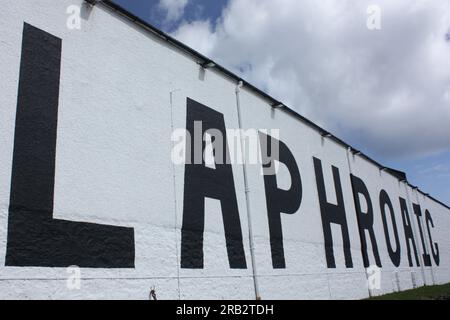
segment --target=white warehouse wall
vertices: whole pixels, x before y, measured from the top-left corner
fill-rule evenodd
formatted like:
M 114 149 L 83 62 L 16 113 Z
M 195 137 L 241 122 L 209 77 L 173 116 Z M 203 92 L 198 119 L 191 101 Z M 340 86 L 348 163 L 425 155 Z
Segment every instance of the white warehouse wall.
M 273 109 L 270 101 L 245 87 L 237 89 L 237 81 L 213 69 L 202 69 L 192 55 L 177 49 L 140 26 L 101 4 L 87 11 L 83 0 L 8 0 L 0 12 L 0 65 L 2 69 L 0 111 L 0 299 L 148 299 L 150 288 L 155 288 L 158 299 L 256 299 L 255 284 L 261 299 L 356 299 L 419 286 L 450 282 L 450 209 L 413 188 L 360 155 L 355 155 L 344 145 L 322 135 L 304 121 L 284 109 Z M 170 138 L 176 128 L 185 129 L 192 117 L 205 117 L 206 122 L 223 118 L 226 129 L 239 129 L 238 100 L 241 108 L 242 129 L 280 129 L 279 137 L 295 160 L 301 179 L 300 192 L 279 203 L 282 238 L 284 265 L 275 267 L 272 257 L 266 185 L 260 164 L 245 166 L 248 185 L 246 190 L 243 164 L 219 165 L 201 172 L 172 162 L 171 153 L 177 142 Z M 38 50 L 24 50 L 26 29 L 31 27 L 29 43 L 37 43 L 36 34 L 46 33 L 51 39 L 60 39 L 62 45 L 57 102 L 57 137 L 55 147 L 51 142 L 53 129 L 38 118 L 47 111 L 48 91 L 26 87 L 26 79 L 33 79 L 34 65 L 27 69 L 23 56 L 55 65 L 54 49 L 50 40 L 40 47 L 45 58 L 36 57 Z M 369 291 L 351 177 L 351 173 L 361 179 L 367 188 L 373 208 L 373 228 L 381 264 L 381 287 Z M 326 199 L 330 207 L 339 203 L 333 172 L 339 171 L 343 210 L 348 232 L 347 244 L 339 223 L 330 224 L 332 247 L 325 246 L 325 218 L 334 214 L 320 205 L 317 170 L 314 158 L 321 161 Z M 396 267 L 391 260 L 383 226 L 379 196 L 384 189 L 391 200 L 398 233 L 400 263 Z M 410 241 L 412 267 L 409 263 L 400 199 L 405 199 L 413 237 Z M 81 30 L 67 29 L 67 8 L 72 5 L 82 6 Z M 82 281 L 79 290 L 68 290 L 66 266 L 80 265 Z M 276 178 L 276 188 L 286 191 L 293 187 L 292 174 L 282 163 Z M 44 196 L 47 189 L 53 206 L 42 209 L 32 205 Z M 376 263 L 370 233 L 365 231 L 370 266 Z M 391 243 L 395 243 L 390 213 L 387 209 L 386 214 Z M 198 215 L 186 220 L 187 213 L 197 215 L 204 204 L 204 232 Z M 55 73 L 44 66 L 39 69 L 45 79 Z M 203 233 L 203 246 L 189 235 Z M 362 212 L 367 213 L 367 199 L 360 198 Z M 439 264 L 432 253 L 436 242 L 439 250 Z M 294 212 L 284 213 L 283 208 L 294 202 Z M 39 186 L 25 193 L 20 187 L 24 185 Z M 413 205 L 420 206 L 421 219 L 416 218 Z M 193 104 L 203 112 L 187 114 Z M 429 254 L 431 266 L 425 266 L 423 254 Z M 419 265 L 415 261 L 412 240 L 416 247 Z M 327 259 L 331 251 L 335 262 L 333 267 Z M 347 245 L 351 262 L 343 255 Z M 426 211 L 431 215 L 434 228 L 426 217 Z M 57 153 L 49 156 L 47 147 Z M 75 240 L 79 237 L 86 240 L 80 244 Z M 225 235 L 224 223 L 231 231 Z M 115 230 L 98 225 L 116 226 Z M 45 101 L 36 107 L 34 101 Z

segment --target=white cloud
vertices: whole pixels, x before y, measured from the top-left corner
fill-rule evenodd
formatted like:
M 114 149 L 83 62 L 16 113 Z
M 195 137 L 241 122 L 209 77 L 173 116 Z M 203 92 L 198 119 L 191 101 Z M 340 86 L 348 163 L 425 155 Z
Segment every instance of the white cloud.
M 212 27 L 210 21 L 196 21 L 189 24 L 185 24 L 180 26 L 176 31 L 174 35 L 176 38 L 183 39 L 184 43 L 191 44 L 195 43 L 194 48 L 201 53 L 211 53 L 216 47 L 216 41 L 217 35 L 213 32 Z
M 422 156 L 450 149 L 450 108 L 449 101 L 450 75 L 450 42 L 445 41 L 450 25 L 450 4 L 448 0 L 416 1 L 404 0 L 355 1 L 345 0 L 231 0 L 221 17 L 213 28 L 208 21 L 197 21 L 190 24 L 183 24 L 174 34 L 177 38 L 243 75 L 246 79 L 267 91 L 307 117 L 353 143 L 365 146 L 374 154 L 386 157 Z M 381 9 L 381 30 L 371 31 L 366 28 L 367 6 L 377 4 Z
M 188 3 L 188 0 L 159 0 L 158 7 L 164 11 L 165 11 L 166 15 L 166 21 L 169 22 L 177 21 L 183 16 L 185 8 Z

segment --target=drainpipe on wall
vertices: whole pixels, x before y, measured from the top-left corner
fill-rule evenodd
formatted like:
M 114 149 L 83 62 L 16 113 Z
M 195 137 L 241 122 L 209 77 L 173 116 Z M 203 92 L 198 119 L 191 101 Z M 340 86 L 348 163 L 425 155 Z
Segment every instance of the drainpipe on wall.
M 422 229 L 422 234 L 424 238 L 423 240 L 427 251 L 428 251 L 428 254 L 431 254 L 431 250 L 432 250 L 429 243 L 426 240 L 425 234 L 426 230 L 426 225 L 423 220 L 424 213 L 422 215 L 420 218 L 420 222 Z M 430 266 L 430 271 L 432 283 L 434 285 L 436 284 L 435 281 L 433 266 L 432 262 Z M 417 203 L 417 204 L 421 205 L 419 198 L 419 194 L 417 190 L 413 190 Z M 424 265 L 423 255 L 422 257 L 423 263 Z M 427 266 L 423 265 L 423 269 L 424 268 Z
M 411 223 L 413 231 L 414 238 L 414 242 L 419 256 L 419 260 L 422 274 L 423 284 L 426 285 L 426 281 L 424 267 L 424 263 L 422 253 L 422 248 L 420 247 L 420 243 L 417 242 L 418 237 L 418 233 L 416 227 L 416 223 L 414 217 L 414 209 L 412 205 L 411 199 L 409 194 L 408 185 L 407 183 L 404 183 L 406 193 L 408 209 L 409 213 L 408 213 Z
M 178 300 L 181 300 L 180 279 L 180 261 L 178 248 L 177 227 L 178 223 L 177 219 L 178 205 L 176 189 L 177 184 L 176 181 L 176 167 L 174 162 L 172 161 L 173 184 L 174 198 L 174 206 L 175 212 L 174 221 L 175 237 L 175 241 L 177 260 L 177 276 L 178 296 Z M 174 118 L 173 114 L 174 106 L 174 94 L 182 89 L 175 89 L 169 92 L 170 98 L 170 110 L 171 132 L 171 136 L 174 131 Z M 172 148 L 174 148 L 174 141 L 172 144 Z
M 243 170 L 245 193 L 248 226 L 250 251 L 252 264 L 253 278 L 254 284 L 255 296 L 256 300 L 260 300 L 259 287 L 258 283 L 256 262 L 254 250 L 253 235 L 251 215 L 250 196 L 250 191 L 248 183 L 247 170 L 247 161 L 245 155 L 245 143 L 242 133 L 243 127 L 241 114 L 240 95 L 240 91 L 243 86 L 243 82 L 239 81 L 235 91 L 236 95 L 236 100 L 238 120 L 240 141 L 241 143 L 241 152 L 243 159 Z
M 350 157 L 353 156 L 352 151 L 353 150 L 349 147 L 346 152 L 348 165 L 349 171 L 352 176 L 353 174 L 353 172 L 351 164 Z M 364 272 L 366 277 L 367 283 L 367 290 L 368 288 L 369 297 L 372 297 L 373 295 L 369 285 L 369 278 L 368 271 L 364 266 Z M 358 229 L 359 227 L 359 221 L 357 221 L 358 225 Z M 353 183 L 352 185 L 352 192 L 353 190 Z M 360 236 L 361 238 L 361 235 Z

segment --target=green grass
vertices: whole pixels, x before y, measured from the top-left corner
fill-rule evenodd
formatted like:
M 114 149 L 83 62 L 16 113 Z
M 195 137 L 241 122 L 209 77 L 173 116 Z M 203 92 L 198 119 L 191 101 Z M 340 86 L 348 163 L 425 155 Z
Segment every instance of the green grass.
M 401 292 L 394 293 L 376 297 L 370 298 L 370 300 L 450 300 L 450 283 L 445 285 L 433 286 L 427 286 Z

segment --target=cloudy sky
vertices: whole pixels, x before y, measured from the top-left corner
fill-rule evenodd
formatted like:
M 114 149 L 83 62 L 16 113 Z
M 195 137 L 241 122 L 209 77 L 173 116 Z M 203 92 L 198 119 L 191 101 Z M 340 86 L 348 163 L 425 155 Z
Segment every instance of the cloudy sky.
M 383 164 L 406 172 L 411 183 L 450 205 L 450 0 L 211 0 L 114 0 L 124 7 L 202 53 L 212 58 L 297 111 Z M 374 4 L 380 9 L 379 25 L 371 9 Z M 367 27 L 368 19 L 371 23 L 372 29 Z

